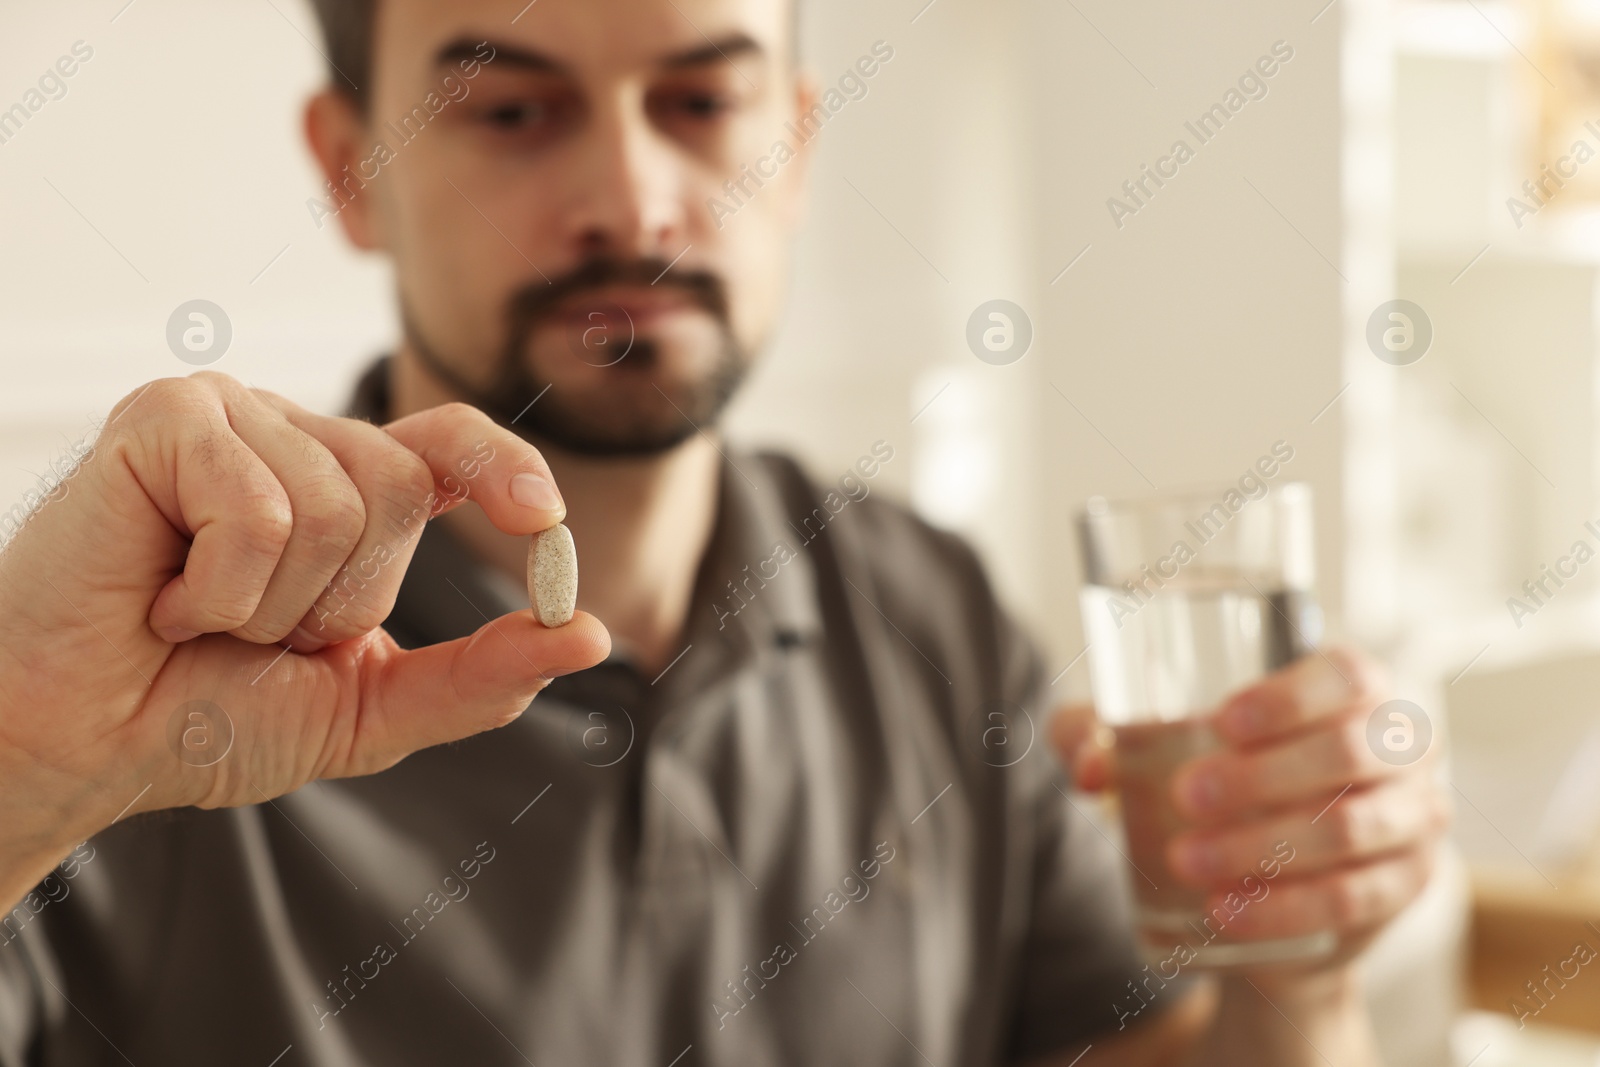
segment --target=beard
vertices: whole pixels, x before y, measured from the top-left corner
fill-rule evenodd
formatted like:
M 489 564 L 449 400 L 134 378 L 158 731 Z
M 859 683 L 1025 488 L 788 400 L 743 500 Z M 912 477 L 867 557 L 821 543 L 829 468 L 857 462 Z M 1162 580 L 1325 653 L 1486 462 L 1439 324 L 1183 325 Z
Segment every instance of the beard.
M 626 261 L 596 257 L 549 281 L 532 282 L 512 293 L 505 304 L 505 337 L 487 389 L 465 379 L 423 335 L 403 296 L 400 311 L 407 340 L 427 369 L 465 401 L 525 438 L 583 456 L 640 457 L 665 453 L 717 421 L 748 373 L 753 360 L 732 329 L 726 287 L 719 277 L 707 271 L 675 271 L 665 260 L 649 259 Z M 658 380 L 664 368 L 660 342 L 637 336 L 625 310 L 598 297 L 599 289 L 616 285 L 669 287 L 686 295 L 710 316 L 716 328 L 715 351 L 709 367 L 688 381 L 663 384 Z M 563 390 L 539 373 L 533 339 L 541 328 L 559 324 L 572 357 L 605 370 L 610 388 L 596 391 Z

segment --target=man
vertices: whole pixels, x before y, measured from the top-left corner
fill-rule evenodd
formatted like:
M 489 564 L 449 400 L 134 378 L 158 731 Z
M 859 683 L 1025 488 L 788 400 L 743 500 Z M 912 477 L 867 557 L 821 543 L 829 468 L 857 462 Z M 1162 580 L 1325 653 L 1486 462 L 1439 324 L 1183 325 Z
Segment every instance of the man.
M 1175 788 L 1198 829 L 1174 846 L 1177 869 L 1221 898 L 1283 840 L 1295 851 L 1270 893 L 1239 915 L 1241 937 L 1336 930 L 1333 958 L 1201 983 L 1150 978 L 1135 957 L 1112 850 L 1066 800 L 1065 779 L 1041 745 L 1001 761 L 981 742 L 984 707 L 1020 705 L 1042 721 L 1047 672 L 993 598 L 969 549 L 870 494 L 893 443 L 864 443 L 860 462 L 821 485 L 783 458 L 728 450 L 715 421 L 772 328 L 808 163 L 802 143 L 757 185 L 744 174 L 819 98 L 793 62 L 792 8 L 781 0 L 592 0 L 586 4 L 322 0 L 333 84 L 308 106 L 306 133 L 331 186 L 315 216 L 392 259 L 406 334 L 396 355 L 366 373 L 348 419 L 326 418 L 215 373 L 150 383 L 114 408 L 91 458 L 0 555 L 0 892 L 14 907 L 0 927 L 0 1064 L 876 1063 L 1373 1064 L 1352 958 L 1425 882 L 1442 807 L 1424 772 L 1388 767 L 1365 750 L 1360 727 L 1383 692 L 1372 665 L 1352 651 L 1308 658 L 1229 701 L 1218 722 L 1228 748 L 1185 768 Z M 555 630 L 534 622 L 521 587 L 529 535 L 565 519 L 580 547 L 580 613 Z M 1114 774 L 1107 752 L 1078 742 L 1075 713 L 1057 736 L 1093 788 Z

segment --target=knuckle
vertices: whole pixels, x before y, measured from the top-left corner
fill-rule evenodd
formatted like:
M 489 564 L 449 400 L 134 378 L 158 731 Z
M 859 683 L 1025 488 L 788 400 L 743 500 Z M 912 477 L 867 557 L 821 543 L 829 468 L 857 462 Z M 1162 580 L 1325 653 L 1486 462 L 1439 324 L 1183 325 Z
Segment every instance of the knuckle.
M 1337 777 L 1354 779 L 1362 775 L 1370 764 L 1372 757 L 1367 744 L 1364 723 L 1358 722 L 1337 730 L 1331 735 L 1329 759 L 1330 769 Z
M 1432 816 L 1426 805 L 1413 805 L 1406 802 L 1404 796 L 1386 791 L 1362 806 L 1361 815 L 1365 829 L 1364 841 L 1373 849 L 1394 847 L 1415 838 L 1431 822 Z
M 241 546 L 248 555 L 278 557 L 289 540 L 294 528 L 295 514 L 286 495 L 280 492 L 255 491 L 238 504 L 241 518 L 238 535 Z
M 441 405 L 437 409 L 440 418 L 450 422 L 473 423 L 478 423 L 490 421 L 487 415 L 479 409 L 467 403 L 460 401 L 451 401 Z
M 1346 876 L 1334 878 L 1329 887 L 1329 909 L 1335 925 L 1342 928 L 1350 928 L 1361 923 L 1366 907 L 1366 894 L 1357 878 Z
M 328 478 L 306 492 L 295 508 L 295 531 L 314 548 L 349 551 L 355 547 L 366 527 L 366 510 L 359 493 L 344 479 Z
M 154 379 L 131 390 L 122 396 L 112 408 L 108 414 L 108 419 L 112 418 L 126 410 L 137 400 L 151 391 L 161 387 L 163 383 L 174 379 Z
M 206 386 L 215 391 L 239 391 L 244 388 L 238 380 L 229 375 L 215 370 L 206 369 L 192 373 L 185 379 L 178 379 L 196 383 Z
M 392 598 L 368 590 L 368 581 L 345 567 L 330 585 L 311 611 L 308 631 L 320 637 L 340 640 L 373 630 L 386 619 L 393 605 Z
M 154 380 L 128 394 L 108 414 L 98 436 L 97 445 L 148 454 L 162 442 L 173 444 L 180 453 L 186 450 L 201 451 L 201 458 L 210 459 L 221 450 L 221 438 L 226 428 L 226 422 L 215 396 L 187 378 L 164 378 Z
M 209 413 L 196 412 L 182 429 L 183 439 L 180 453 L 182 465 L 192 464 L 203 470 L 204 476 L 209 483 L 220 485 L 230 485 L 235 475 L 244 481 L 247 492 L 272 493 L 272 485 L 261 478 L 260 471 L 253 469 L 249 462 L 241 459 L 238 451 L 230 447 L 228 435 L 220 419 Z
M 1368 838 L 1368 827 L 1360 804 L 1352 803 L 1336 804 L 1326 817 L 1329 824 L 1326 833 L 1333 849 L 1342 854 L 1349 854 L 1358 851 Z
M 1248 808 L 1271 800 L 1281 792 L 1276 771 L 1268 758 L 1259 756 L 1238 756 L 1226 763 L 1215 766 L 1214 773 L 1221 784 L 1225 800 L 1231 807 Z
M 203 409 L 212 408 L 205 399 L 206 390 L 203 385 L 188 378 L 169 378 L 156 379 L 130 394 L 115 408 L 111 417 L 113 422 L 120 420 L 123 413 L 127 413 L 130 420 L 137 423 L 184 419 Z
M 426 499 L 434 491 L 434 480 L 431 468 L 419 456 L 402 447 L 396 447 L 380 464 L 381 491 L 386 502 L 397 508 L 407 509 Z
M 380 626 L 388 616 L 391 605 L 368 598 L 350 605 L 338 615 L 334 629 L 341 639 L 372 631 Z
M 149 399 L 149 395 L 165 388 L 163 383 L 172 379 L 158 379 L 147 383 L 127 393 L 111 408 L 106 417 L 106 428 L 104 432 L 109 433 L 121 424 L 122 416 L 137 403 Z
M 251 396 L 282 414 L 286 408 L 292 410 L 299 407 L 281 395 L 275 392 L 257 387 L 244 386 L 245 391 Z
M 475 436 L 480 437 L 495 430 L 495 425 L 492 419 L 480 409 L 468 403 L 460 401 L 451 401 L 440 405 L 432 410 L 432 417 L 441 428 L 448 428 L 452 435 L 461 438 Z
M 1389 691 L 1389 681 L 1386 669 L 1382 665 L 1353 646 L 1345 644 L 1336 644 L 1325 652 L 1348 682 L 1350 689 L 1350 703 L 1362 705 L 1375 704 Z

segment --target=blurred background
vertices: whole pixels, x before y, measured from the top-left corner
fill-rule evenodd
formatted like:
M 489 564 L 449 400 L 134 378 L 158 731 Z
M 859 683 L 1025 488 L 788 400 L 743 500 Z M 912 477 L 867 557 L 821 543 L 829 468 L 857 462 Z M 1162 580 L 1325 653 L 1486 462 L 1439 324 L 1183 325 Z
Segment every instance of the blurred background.
M 821 134 L 810 216 L 784 329 L 728 425 L 735 439 L 794 449 L 821 478 L 835 478 L 880 438 L 897 451 L 875 486 L 975 540 L 1008 600 L 1047 645 L 1065 697 L 1087 695 L 1072 516 L 1085 499 L 1234 481 L 1279 441 L 1295 450 L 1282 475 L 1311 483 L 1318 499 L 1319 587 L 1333 633 L 1364 643 L 1393 665 L 1399 695 L 1424 708 L 1448 749 L 1458 848 L 1427 895 L 1372 953 L 1369 982 L 1391 1063 L 1489 1066 L 1600 1064 L 1600 962 L 1551 982 L 1580 943 L 1600 952 L 1600 568 L 1600 183 L 1600 4 L 1590 0 L 1236 0 L 1232 2 L 963 0 L 806 1 L 804 53 L 826 83 L 884 40 L 896 56 Z M 0 48 L 0 112 L 21 101 L 27 114 L 0 126 L 0 507 L 23 500 L 117 400 L 153 378 L 190 373 L 167 346 L 168 317 L 189 300 L 213 301 L 231 323 L 232 342 L 215 369 L 326 411 L 339 410 L 359 369 L 398 335 L 385 266 L 348 250 L 336 226 L 316 227 L 306 202 L 322 191 L 298 134 L 302 101 L 323 78 L 315 23 L 301 0 L 80 0 L 8 7 Z M 999 364 L 977 359 L 966 338 L 975 309 L 996 298 L 1016 304 L 1033 332 L 1025 355 Z M 77 58 L 75 73 L 34 109 L 27 95 L 63 55 Z M 1398 299 L 1408 334 L 1382 343 Z M 1162 164 L 1180 139 L 1193 156 Z

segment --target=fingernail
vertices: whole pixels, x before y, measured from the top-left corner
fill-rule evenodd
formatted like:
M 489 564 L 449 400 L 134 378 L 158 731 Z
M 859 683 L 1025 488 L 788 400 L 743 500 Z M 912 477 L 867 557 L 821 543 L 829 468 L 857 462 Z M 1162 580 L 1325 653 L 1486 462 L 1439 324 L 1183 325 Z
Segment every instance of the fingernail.
M 549 512 L 561 512 L 564 508 L 564 502 L 552 481 L 545 477 L 531 472 L 520 472 L 512 478 L 510 487 L 512 499 L 519 505 Z
M 1206 811 L 1214 808 L 1220 800 L 1222 791 L 1221 783 L 1213 771 L 1201 771 L 1190 776 L 1182 787 L 1189 806 L 1196 810 Z
M 1179 872 L 1194 880 L 1207 881 L 1216 871 L 1220 860 L 1215 847 L 1199 842 L 1178 842 L 1174 847 L 1176 854 L 1175 859 Z
M 174 644 L 183 643 L 199 636 L 198 632 L 174 626 L 163 628 L 157 631 L 158 635 L 164 640 Z

